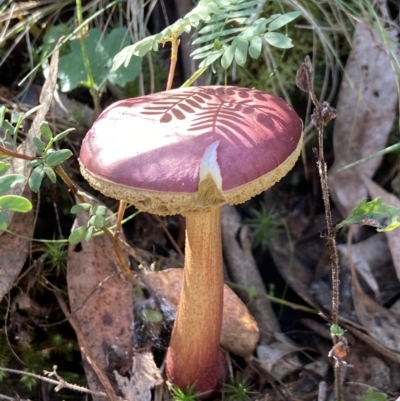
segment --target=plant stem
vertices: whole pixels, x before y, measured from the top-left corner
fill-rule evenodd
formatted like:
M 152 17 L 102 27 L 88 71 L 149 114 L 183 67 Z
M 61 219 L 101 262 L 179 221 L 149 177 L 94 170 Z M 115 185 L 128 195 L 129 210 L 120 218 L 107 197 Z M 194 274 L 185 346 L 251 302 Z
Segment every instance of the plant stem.
M 118 235 L 113 235 L 109 228 L 103 225 L 102 229 L 106 236 L 108 237 L 112 244 L 120 266 L 121 270 L 125 276 L 131 283 L 135 285 L 138 283 L 136 279 L 127 265 L 120 246 L 119 239 Z M 86 199 L 78 189 L 74 183 L 66 173 L 62 167 L 59 165 L 54 167 L 54 171 L 58 174 L 67 186 L 74 194 L 78 198 L 81 203 L 85 203 Z M 120 221 L 118 226 L 118 219 L 117 224 L 118 231 L 120 226 Z
M 25 160 L 30 161 L 32 161 L 36 159 L 35 157 L 32 157 L 19 152 L 8 149 L 2 146 L 0 146 L 0 155 L 3 155 L 16 158 Z
M 81 48 L 84 65 L 87 77 L 89 90 L 93 100 L 95 113 L 97 117 L 101 112 L 99 101 L 98 92 L 95 88 L 94 78 L 91 69 L 89 59 L 87 55 L 86 46 L 84 41 L 84 37 L 82 30 L 79 32 L 79 37 Z M 76 0 L 77 16 L 78 25 L 81 26 L 83 25 L 83 21 L 82 0 Z
M 311 79 L 312 67 L 310 58 L 307 55 L 297 74 L 296 83 L 299 88 L 309 93 L 315 108 L 311 117 L 313 123 L 317 129 L 318 133 L 318 150 L 316 151 L 317 161 L 317 165 L 319 173 L 327 227 L 327 232 L 325 236 L 328 245 L 331 262 L 332 278 L 332 306 L 331 319 L 333 325 L 337 325 L 338 321 L 339 307 L 339 276 L 340 270 L 338 254 L 336 243 L 336 231 L 333 222 L 330 202 L 327 167 L 324 157 L 323 134 L 323 130 L 325 126 L 329 121 L 337 116 L 336 110 L 330 106 L 327 102 L 320 103 L 314 92 Z M 334 373 L 335 371 L 335 389 L 337 401 L 342 401 L 341 366 L 339 361 L 335 359 Z M 334 346 L 341 340 L 335 333 L 331 333 L 332 339 Z
M 171 56 L 170 67 L 167 84 L 166 89 L 166 90 L 170 90 L 172 87 L 178 56 L 178 50 L 180 42 L 181 41 L 177 37 L 173 37 L 171 44 Z
M 195 81 L 207 70 L 208 66 L 206 67 L 202 67 L 197 70 L 181 87 L 181 88 L 185 88 L 191 86 L 194 81 Z

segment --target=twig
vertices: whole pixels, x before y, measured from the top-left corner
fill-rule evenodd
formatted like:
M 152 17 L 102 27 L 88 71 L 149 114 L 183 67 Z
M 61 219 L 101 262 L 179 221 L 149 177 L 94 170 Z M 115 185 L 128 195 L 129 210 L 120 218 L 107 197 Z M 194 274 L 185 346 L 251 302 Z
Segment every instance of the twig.
M 44 376 L 29 372 L 12 369 L 8 368 L 0 367 L 0 371 L 22 375 L 32 377 L 39 380 L 52 384 L 57 386 L 53 389 L 57 392 L 63 388 L 72 390 L 80 392 L 100 396 L 107 397 L 107 393 L 101 392 L 93 391 L 83 387 L 73 384 L 67 382 L 58 375 L 56 371 L 57 366 L 53 366 L 53 372 L 44 371 Z M 14 400 L 17 398 L 11 398 L 0 395 L 0 399 L 2 398 L 8 400 Z M 58 380 L 50 379 L 51 376 L 55 376 Z
M 333 222 L 330 203 L 327 168 L 324 157 L 323 140 L 323 130 L 329 121 L 337 117 L 337 111 L 327 102 L 320 103 L 315 94 L 313 89 L 311 77 L 312 71 L 312 64 L 309 56 L 306 56 L 304 61 L 297 73 L 296 80 L 297 86 L 302 90 L 309 93 L 315 107 L 311 119 L 318 132 L 318 149 L 313 149 L 314 153 L 316 154 L 325 211 L 325 215 L 327 227 L 327 232 L 324 236 L 328 244 L 331 262 L 332 274 L 332 310 L 331 319 L 333 325 L 337 325 L 338 321 L 339 299 L 339 275 L 340 271 L 338 253 L 336 243 L 336 231 Z M 335 374 L 335 383 L 336 397 L 338 401 L 342 401 L 341 368 L 340 364 L 336 363 L 334 368 Z M 334 346 L 341 340 L 336 333 L 332 333 L 332 339 Z
M 0 400 L 13 401 L 17 400 L 16 399 L 16 397 L 10 397 L 0 394 Z M 18 398 L 19 401 L 30 401 L 32 400 L 26 399 Z

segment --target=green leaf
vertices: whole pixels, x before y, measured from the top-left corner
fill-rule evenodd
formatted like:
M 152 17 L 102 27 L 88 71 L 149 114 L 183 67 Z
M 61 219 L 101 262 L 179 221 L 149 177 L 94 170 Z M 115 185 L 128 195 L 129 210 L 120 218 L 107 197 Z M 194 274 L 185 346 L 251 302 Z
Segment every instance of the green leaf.
M 93 207 L 93 211 L 92 212 L 94 215 L 103 216 L 106 214 L 107 210 L 108 209 L 104 206 L 102 205 L 98 205 Z
M 40 159 L 36 159 L 36 160 L 31 161 L 27 163 L 27 167 L 29 168 L 33 168 L 38 166 L 38 165 L 42 164 L 42 161 Z
M 223 49 L 217 51 L 212 53 L 202 61 L 199 65 L 200 68 L 203 67 L 210 65 L 214 62 L 219 58 L 220 58 L 224 51 Z
M 141 311 L 141 317 L 144 321 L 152 323 L 157 323 L 162 322 L 163 318 L 163 316 L 159 311 L 151 309 L 145 309 Z
M 16 185 L 20 183 L 21 183 L 25 182 L 26 178 L 22 175 L 18 174 L 7 174 L 9 175 L 1 176 L 0 179 L 0 195 L 3 195 Z
M 250 43 L 246 40 L 238 40 L 236 49 L 235 54 L 235 61 L 236 61 L 238 65 L 243 66 L 245 65 L 247 59 L 247 55 L 249 44 Z
M 384 401 L 388 400 L 388 396 L 384 393 L 380 392 L 376 392 L 374 389 L 370 388 L 366 391 L 366 392 L 361 399 L 361 401 Z
M 1 106 L 0 109 L 0 127 L 4 126 L 3 125 L 4 119 L 5 119 L 5 115 L 7 110 L 5 106 Z
M 111 70 L 114 56 L 124 47 L 129 45 L 129 35 L 126 29 L 121 27 L 111 31 L 109 35 L 105 37 L 99 28 L 91 29 L 84 40 L 92 74 L 94 79 L 94 89 L 99 90 L 104 82 L 108 81 L 123 88 L 129 82 L 133 81 L 139 74 L 141 70 L 141 58 L 130 54 L 129 60 L 126 60 L 122 63 L 128 68 L 115 70 Z M 59 74 L 61 90 L 65 92 L 69 92 L 77 87 L 82 83 L 87 81 L 87 77 L 84 65 L 81 47 L 79 39 L 71 43 L 71 53 L 60 58 L 59 63 Z
M 273 32 L 267 32 L 264 36 L 265 40 L 271 45 L 278 48 L 286 49 L 291 48 L 293 47 L 292 40 L 286 36 L 279 33 Z
M 86 231 L 84 238 L 86 242 L 89 242 L 93 234 L 94 230 L 94 226 L 89 226 Z
M 10 167 L 10 164 L 5 162 L 0 161 L 0 176 L 4 174 L 6 172 L 7 172 Z
M 39 190 L 45 173 L 43 165 L 39 165 L 33 170 L 28 182 L 30 187 L 33 192 L 37 193 Z
M 62 150 L 57 150 L 53 152 L 50 152 L 45 155 L 44 160 L 45 164 L 49 166 L 56 166 L 62 163 L 72 156 L 73 152 L 68 149 L 60 149 Z
M 301 15 L 301 12 L 297 11 L 293 11 L 282 15 L 278 17 L 269 24 L 268 29 L 270 31 L 274 31 L 288 24 Z
M 73 214 L 78 214 L 84 212 L 89 211 L 92 206 L 91 204 L 87 203 L 83 203 L 75 205 L 72 207 L 70 212 Z
M 259 36 L 255 36 L 251 39 L 249 49 L 249 54 L 253 59 L 257 59 L 260 56 L 262 48 L 262 40 Z
M 5 195 L 0 197 L 0 209 L 24 213 L 29 211 L 32 210 L 32 206 L 31 202 L 27 199 L 21 196 L 13 195 Z
M 8 226 L 8 222 L 5 215 L 1 210 L 0 213 L 0 230 L 6 230 Z
M 400 216 L 396 207 L 390 205 L 382 204 L 381 198 L 377 198 L 369 202 L 368 203 L 364 197 L 350 214 L 349 217 L 344 220 L 335 227 L 338 229 L 350 225 L 356 224 L 361 225 L 366 225 L 374 227 L 379 231 L 390 231 L 400 226 Z
M 223 68 L 228 69 L 230 66 L 232 64 L 236 49 L 236 43 L 234 44 L 232 44 L 225 50 L 221 60 L 221 64 Z
M 30 109 L 25 113 L 24 112 L 23 118 L 24 120 L 28 117 L 36 112 L 44 106 L 40 104 Z
M 76 130 L 73 128 L 69 128 L 71 129 L 68 129 L 58 134 L 54 137 L 54 142 L 58 141 L 62 139 L 67 136 L 70 132 Z
M 37 150 L 37 154 L 38 152 L 41 156 L 42 155 L 46 147 L 46 144 L 37 137 L 33 137 L 33 142 Z
M 53 184 L 55 184 L 57 180 L 56 174 L 52 168 L 48 166 L 44 166 L 44 171 L 45 173 Z
M 17 124 L 21 120 L 23 119 L 24 113 L 22 112 L 15 112 L 11 114 L 11 123 L 13 124 Z
M 51 130 L 48 122 L 47 121 L 43 121 L 40 126 L 40 129 L 41 133 L 45 139 L 49 141 L 53 138 L 53 134 Z
M 63 36 L 68 36 L 71 32 L 70 28 L 65 24 L 62 23 L 57 25 L 50 25 L 50 27 L 47 31 L 43 37 L 43 43 L 40 49 L 44 59 L 53 51 L 59 39 Z M 68 40 L 60 49 L 60 57 L 68 53 L 70 47 L 70 43 Z
M 215 14 L 221 14 L 224 12 L 217 6 L 219 5 L 215 2 L 211 2 L 207 4 L 207 7 L 209 11 Z
M 4 120 L 2 126 L 7 136 L 8 135 L 14 136 L 15 132 L 14 126 L 7 120 Z
M 332 324 L 330 327 L 330 332 L 338 337 L 343 337 L 345 333 L 345 329 L 344 331 L 340 326 L 336 324 Z
M 82 226 L 75 229 L 75 230 L 71 232 L 68 239 L 69 243 L 73 244 L 77 244 L 82 241 L 85 236 L 87 229 L 85 226 Z
M 89 221 L 89 224 L 97 228 L 101 228 L 104 227 L 105 223 L 105 219 L 104 216 L 99 215 L 95 215 L 91 217 Z

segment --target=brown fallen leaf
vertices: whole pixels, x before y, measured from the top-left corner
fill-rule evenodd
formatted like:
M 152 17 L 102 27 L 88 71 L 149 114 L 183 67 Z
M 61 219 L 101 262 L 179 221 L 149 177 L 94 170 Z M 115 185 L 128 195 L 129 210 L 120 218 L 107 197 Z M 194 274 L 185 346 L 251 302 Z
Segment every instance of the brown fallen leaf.
M 365 184 L 371 197 L 374 198 L 381 197 L 383 203 L 394 206 L 400 209 L 400 202 L 399 198 L 394 195 L 389 193 L 373 181 L 366 176 L 362 176 L 363 181 Z M 394 231 L 385 232 L 388 242 L 394 265 L 398 279 L 400 280 L 400 230 L 398 229 L 392 230 Z
M 392 261 L 389 250 L 389 247 L 386 239 L 382 233 L 378 233 L 365 240 L 352 245 L 351 254 L 353 263 L 354 263 L 357 270 L 377 296 L 379 295 L 381 290 L 379 285 L 378 278 L 374 275 L 375 271 L 383 274 L 382 269 Z M 340 264 L 344 269 L 350 268 L 348 258 L 348 248 L 346 244 L 338 244 L 337 246 L 340 257 Z M 390 274 L 390 280 L 392 280 L 394 274 Z
M 82 241 L 79 245 L 70 245 L 68 251 L 68 263 L 67 272 L 68 290 L 71 312 L 85 339 L 86 343 L 100 368 L 107 371 L 108 367 L 108 355 L 115 347 L 122 351 L 122 358 L 130 359 L 131 351 L 134 345 L 134 323 L 132 299 L 132 285 L 126 280 L 122 274 L 117 273 L 117 261 L 110 241 L 104 236 L 93 237 L 89 242 Z M 91 368 L 85 363 L 86 372 L 90 389 L 98 391 L 103 390 Z M 87 225 L 87 216 L 83 212 L 77 216 L 74 226 Z M 126 361 L 119 361 L 122 365 Z
M 32 237 L 34 230 L 34 216 L 32 211 L 27 213 L 16 213 L 8 229 L 16 236 L 4 231 L 0 236 L 0 300 L 6 295 L 21 271 L 25 263 L 31 248 L 31 241 L 22 238 L 17 235 L 22 235 L 26 237 Z M 30 189 L 26 188 L 22 195 L 30 200 Z
M 243 225 L 240 215 L 234 206 L 224 205 L 222 209 L 222 235 L 224 259 L 229 276 L 233 282 L 242 286 L 247 289 L 253 288 L 259 296 L 250 299 L 247 291 L 238 291 L 239 296 L 243 299 L 246 304 L 259 325 L 261 334 L 261 343 L 269 344 L 275 341 L 275 337 L 274 333 L 280 331 L 279 324 L 269 300 L 262 295 L 267 292 L 255 261 L 252 250 L 252 242 L 249 227 Z
M 352 277 L 352 294 L 354 306 L 357 317 L 363 326 L 373 338 L 386 347 L 396 353 L 400 353 L 400 316 L 387 309 L 376 302 L 365 293 L 360 284 L 356 273 L 354 264 L 350 262 Z
M 259 330 L 256 322 L 249 312 L 244 304 L 232 290 L 226 285 L 224 285 L 224 303 L 221 342 L 221 346 L 225 349 L 240 356 L 247 357 L 253 353 L 259 340 Z M 166 300 L 172 309 L 176 312 L 183 284 L 183 269 L 179 268 L 174 268 L 156 272 L 143 273 L 139 277 L 159 299 L 161 297 Z
M 335 123 L 333 137 L 335 160 L 329 174 L 329 183 L 332 197 L 343 217 L 347 217 L 362 198 L 367 196 L 367 189 L 359 174 L 363 174 L 368 177 L 372 177 L 380 164 L 381 158 L 375 158 L 342 172 L 336 172 L 339 168 L 368 156 L 384 148 L 396 115 L 396 109 L 398 98 L 396 87 L 396 79 L 392 68 L 390 55 L 385 51 L 386 46 L 382 41 L 381 34 L 359 21 L 356 27 L 352 43 L 352 51 L 348 57 L 341 87 L 337 106 L 338 116 Z M 397 30 L 392 30 L 384 33 L 388 35 L 388 40 L 396 41 Z

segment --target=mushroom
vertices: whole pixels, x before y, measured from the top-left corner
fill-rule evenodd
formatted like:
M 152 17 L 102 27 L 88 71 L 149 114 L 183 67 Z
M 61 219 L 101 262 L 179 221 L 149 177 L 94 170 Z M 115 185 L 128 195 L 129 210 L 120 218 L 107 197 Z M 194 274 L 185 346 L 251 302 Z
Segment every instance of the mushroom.
M 193 385 L 198 392 L 210 392 L 216 388 L 221 378 L 223 367 L 220 345 L 223 299 L 223 263 L 221 241 L 221 206 L 226 203 L 233 205 L 242 203 L 270 187 L 286 175 L 296 162 L 302 146 L 302 122 L 290 106 L 280 98 L 257 90 L 228 86 L 212 86 L 178 89 L 120 101 L 107 108 L 97 119 L 83 141 L 80 156 L 81 172 L 90 184 L 105 195 L 132 203 L 140 210 L 160 215 L 183 214 L 186 218 L 186 230 L 184 284 L 166 358 L 166 369 L 169 380 L 183 390 Z

